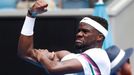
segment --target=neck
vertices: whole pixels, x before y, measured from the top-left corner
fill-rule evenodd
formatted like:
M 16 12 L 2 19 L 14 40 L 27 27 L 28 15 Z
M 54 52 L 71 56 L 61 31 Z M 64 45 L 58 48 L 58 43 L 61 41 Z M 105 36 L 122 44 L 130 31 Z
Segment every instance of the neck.
M 93 44 L 91 44 L 86 46 L 85 49 L 98 48 L 102 48 L 102 42 L 97 42 Z

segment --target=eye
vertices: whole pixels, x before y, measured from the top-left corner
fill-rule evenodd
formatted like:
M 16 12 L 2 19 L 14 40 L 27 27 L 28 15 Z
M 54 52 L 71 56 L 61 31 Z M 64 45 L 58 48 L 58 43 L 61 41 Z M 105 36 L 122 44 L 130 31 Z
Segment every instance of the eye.
M 83 33 L 90 33 L 92 31 L 90 30 L 85 29 L 81 31 L 85 32 Z
M 79 29 L 75 32 L 78 33 L 82 30 Z

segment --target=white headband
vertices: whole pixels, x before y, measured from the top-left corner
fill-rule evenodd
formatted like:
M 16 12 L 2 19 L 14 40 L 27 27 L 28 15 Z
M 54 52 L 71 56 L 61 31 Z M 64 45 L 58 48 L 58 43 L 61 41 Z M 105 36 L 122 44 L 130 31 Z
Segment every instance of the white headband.
M 125 55 L 125 52 L 122 50 L 121 49 L 119 53 L 117 57 L 116 55 L 116 57 L 111 63 L 111 68 L 114 68 L 120 61 L 121 60 L 122 60 Z
M 86 23 L 90 25 L 96 29 L 100 32 L 106 37 L 108 33 L 108 32 L 102 25 L 88 17 L 83 18 L 80 22 L 81 23 L 82 22 Z

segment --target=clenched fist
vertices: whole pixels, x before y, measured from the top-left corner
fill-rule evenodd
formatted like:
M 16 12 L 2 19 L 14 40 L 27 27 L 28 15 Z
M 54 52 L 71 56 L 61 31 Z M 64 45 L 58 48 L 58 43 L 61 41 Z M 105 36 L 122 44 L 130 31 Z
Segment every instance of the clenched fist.
M 44 1 L 46 0 L 36 0 L 36 1 L 32 7 L 28 10 L 28 16 L 32 17 L 36 17 L 37 14 L 39 14 L 43 13 L 47 11 L 47 8 L 48 4 Z

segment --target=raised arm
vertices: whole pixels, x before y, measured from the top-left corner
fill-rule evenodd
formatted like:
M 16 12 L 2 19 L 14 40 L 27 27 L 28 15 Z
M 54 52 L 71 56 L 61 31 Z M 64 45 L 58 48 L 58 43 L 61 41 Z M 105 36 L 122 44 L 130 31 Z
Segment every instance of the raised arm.
M 34 59 L 34 58 L 36 55 L 34 51 L 36 50 L 33 48 L 33 35 L 34 33 L 33 32 L 35 20 L 37 15 L 42 13 L 46 11 L 46 9 L 45 8 L 49 5 L 43 1 L 45 0 L 37 0 L 33 6 L 31 6 L 33 7 L 29 9 L 26 17 L 22 28 L 21 33 L 19 40 L 18 47 L 18 55 L 23 58 Z
M 47 50 L 40 50 L 34 49 L 33 36 L 34 33 L 33 32 L 35 19 L 37 14 L 39 14 L 45 12 L 44 8 L 48 7 L 47 6 L 47 4 L 43 1 L 45 0 L 37 0 L 34 5 L 33 5 L 31 9 L 29 9 L 29 10 L 24 23 L 22 28 L 21 33 L 19 40 L 18 47 L 18 55 L 22 58 L 26 60 L 28 60 L 32 62 L 37 65 L 37 64 L 41 63 L 41 67 L 42 65 L 45 69 L 46 67 L 50 73 L 55 75 L 59 75 L 67 73 L 78 72 L 82 71 L 82 66 L 80 62 L 76 59 L 65 61 L 60 61 L 61 58 L 70 53 L 66 51 L 61 51 L 53 53 L 54 52 L 50 52 Z

